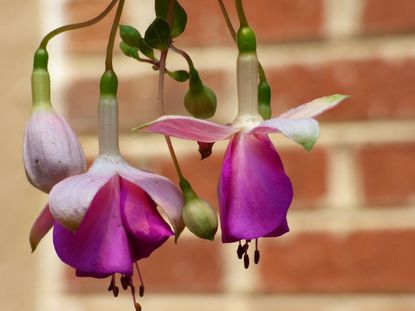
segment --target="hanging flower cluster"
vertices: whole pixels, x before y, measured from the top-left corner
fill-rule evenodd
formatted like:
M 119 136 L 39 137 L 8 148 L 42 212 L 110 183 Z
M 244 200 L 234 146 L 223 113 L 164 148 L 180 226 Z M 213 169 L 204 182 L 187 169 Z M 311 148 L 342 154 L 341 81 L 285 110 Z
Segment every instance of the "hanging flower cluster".
M 55 251 L 62 261 L 75 269 L 77 276 L 101 278 L 111 277 L 109 289 L 116 297 L 120 291 L 115 277 L 119 273 L 122 289 L 131 289 L 135 310 L 142 309 L 135 296 L 136 288 L 133 279 L 134 267 L 140 279 L 139 295 L 145 294 L 138 263 L 140 259 L 147 257 L 174 234 L 176 241 L 185 227 L 199 238 L 213 240 L 218 227 L 218 218 L 208 202 L 199 197 L 182 171 L 169 136 L 197 141 L 202 158 L 210 156 L 215 141 L 230 139 L 224 158 L 218 186 L 218 197 L 220 213 L 221 238 L 224 243 L 238 242 L 237 254 L 247 269 L 250 261 L 248 254 L 250 242 L 255 239 L 254 263 L 259 263 L 258 239 L 264 237 L 276 237 L 288 232 L 287 213 L 293 197 L 292 185 L 277 151 L 267 134 L 280 133 L 311 151 L 319 135 L 319 126 L 314 117 L 335 106 L 348 96 L 336 95 L 316 99 L 271 119 L 271 90 L 262 67 L 257 58 L 255 34 L 249 26 L 243 10 L 242 0 L 234 0 L 241 26 L 237 33 L 229 26 L 238 47 L 237 69 L 238 114 L 230 125 L 221 125 L 205 120 L 215 114 L 217 102 L 215 93 L 204 84 L 190 56 L 172 43 L 185 30 L 187 14 L 176 0 L 155 0 L 156 17 L 143 36 L 133 26 L 119 25 L 125 0 L 112 0 L 103 12 L 91 20 L 58 28 L 46 36 L 35 54 L 32 78 L 33 113 L 26 127 L 24 141 L 24 164 L 29 182 L 42 191 L 49 194 L 48 202 L 33 225 L 30 237 L 32 252 L 52 227 Z M 134 130 L 164 134 L 179 180 L 178 186 L 163 176 L 132 167 L 123 159 L 119 147 L 117 90 L 118 80 L 112 65 L 112 56 L 116 31 L 119 26 L 121 39 L 120 48 L 125 55 L 143 63 L 150 63 L 159 73 L 159 102 L 164 111 L 163 84 L 165 74 L 179 82 L 189 81 L 189 88 L 183 100 L 185 108 L 192 116 L 163 116 Z M 117 4 L 117 8 L 107 46 L 105 69 L 100 81 L 100 95 L 97 114 L 99 154 L 87 171 L 81 145 L 66 121 L 54 111 L 50 99 L 50 79 L 47 67 L 48 63 L 47 42 L 56 35 L 66 31 L 89 26 L 103 19 Z M 189 66 L 188 70 L 169 71 L 165 66 L 169 49 L 183 56 Z M 224 16 L 228 19 L 223 3 L 219 0 Z

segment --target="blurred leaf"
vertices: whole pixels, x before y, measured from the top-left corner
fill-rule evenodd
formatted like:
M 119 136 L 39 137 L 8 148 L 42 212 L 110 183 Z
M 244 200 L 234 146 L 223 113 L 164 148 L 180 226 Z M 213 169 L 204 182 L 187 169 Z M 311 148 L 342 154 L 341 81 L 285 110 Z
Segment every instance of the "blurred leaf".
M 138 42 L 141 37 L 139 31 L 135 28 L 131 26 L 127 25 L 119 25 L 120 35 L 123 42 L 132 47 L 139 48 Z
M 167 22 L 163 18 L 157 17 L 148 28 L 145 33 L 145 37 L 144 39 L 148 46 L 159 50 L 164 51 L 168 49 L 171 41 L 170 28 Z
M 170 77 L 175 80 L 179 82 L 183 82 L 187 81 L 189 77 L 189 73 L 187 71 L 183 70 L 177 70 L 179 71 L 168 72 L 169 77 Z
M 134 47 L 132 47 L 127 44 L 123 41 L 121 41 L 119 46 L 122 52 L 127 56 L 132 58 L 137 59 L 139 58 L 138 51 L 138 49 Z
M 155 60 L 154 52 L 152 48 L 148 46 L 148 45 L 144 40 L 144 39 L 140 37 L 138 41 L 138 47 L 139 49 L 144 55 L 153 60 Z
M 181 5 L 176 0 L 174 1 L 173 16 L 173 24 L 171 28 L 171 34 L 172 38 L 178 37 L 182 33 L 184 32 L 187 22 L 187 15 L 185 11 Z M 167 20 L 168 4 L 168 0 L 155 0 L 155 8 L 157 17 L 161 17 Z

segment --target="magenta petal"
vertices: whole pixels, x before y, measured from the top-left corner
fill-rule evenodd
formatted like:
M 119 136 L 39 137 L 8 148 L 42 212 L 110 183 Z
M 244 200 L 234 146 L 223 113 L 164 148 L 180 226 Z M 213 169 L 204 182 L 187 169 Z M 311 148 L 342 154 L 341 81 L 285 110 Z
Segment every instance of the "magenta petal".
M 190 117 L 182 116 L 164 116 L 135 129 L 148 132 L 153 132 L 184 139 L 205 142 L 214 142 L 228 138 L 239 130 L 235 128 L 228 126 L 219 125 L 215 123 Z
M 40 213 L 32 227 L 29 238 L 31 246 L 32 252 L 34 252 L 37 246 L 43 238 L 49 231 L 53 226 L 55 222 L 55 220 L 52 215 L 49 208 L 49 205 L 47 204 Z
M 94 198 L 81 224 L 75 233 L 58 224 L 54 225 L 54 243 L 56 251 L 62 261 L 78 270 L 82 275 L 99 276 L 103 276 L 115 273 L 132 274 L 132 264 L 133 260 L 129 244 L 128 237 L 123 225 L 120 210 L 120 183 L 118 175 L 111 178 L 101 189 Z
M 232 242 L 244 239 L 252 239 L 272 235 L 286 222 L 286 214 L 293 195 L 291 182 L 284 171 L 282 163 L 278 154 L 267 136 L 239 133 L 233 137 L 227 149 L 219 183 L 219 199 L 222 235 L 222 242 Z
M 124 162 L 122 165 L 118 166 L 119 173 L 122 178 L 134 184 L 146 192 L 157 205 L 159 205 L 166 215 L 171 223 L 177 236 L 178 236 L 184 228 L 182 216 L 183 199 L 182 194 L 178 189 L 171 181 L 164 177 L 153 173 L 136 169 Z
M 168 224 L 166 223 L 157 210 L 155 202 L 141 189 L 134 184 L 121 178 L 121 195 L 120 199 L 121 209 L 121 214 L 124 226 L 128 233 L 135 260 L 147 257 L 156 249 L 166 241 L 173 233 Z

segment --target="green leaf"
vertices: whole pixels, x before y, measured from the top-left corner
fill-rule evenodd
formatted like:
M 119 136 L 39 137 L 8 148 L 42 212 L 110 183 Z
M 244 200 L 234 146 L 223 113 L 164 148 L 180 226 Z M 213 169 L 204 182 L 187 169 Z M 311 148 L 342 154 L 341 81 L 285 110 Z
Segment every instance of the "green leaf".
M 171 34 L 172 38 L 176 38 L 182 33 L 184 32 L 187 22 L 187 15 L 185 11 L 181 5 L 176 0 L 174 1 L 173 18 L 173 24 L 171 28 Z M 167 20 L 168 4 L 168 0 L 155 0 L 155 8 L 157 17 L 161 17 Z
M 127 25 L 120 25 L 119 28 L 121 39 L 128 45 L 132 47 L 139 48 L 138 43 L 138 42 L 141 37 L 139 31 L 135 28 L 131 26 Z
M 132 58 L 137 59 L 139 58 L 138 51 L 138 49 L 134 47 L 132 47 L 127 44 L 123 41 L 121 41 L 119 45 L 120 48 L 123 53 L 127 56 Z
M 145 33 L 145 41 L 149 47 L 157 49 L 163 51 L 167 50 L 170 46 L 171 40 L 170 28 L 166 20 L 162 19 L 164 18 L 157 17 L 148 28 Z
M 168 72 L 169 77 L 170 77 L 175 80 L 179 82 L 184 82 L 188 80 L 189 78 L 189 73 L 187 71 L 183 70 L 177 70 L 179 71 Z
M 138 47 L 141 52 L 146 56 L 151 59 L 154 60 L 156 59 L 154 53 L 153 49 L 150 47 L 148 45 L 144 40 L 144 39 L 140 37 L 138 41 Z

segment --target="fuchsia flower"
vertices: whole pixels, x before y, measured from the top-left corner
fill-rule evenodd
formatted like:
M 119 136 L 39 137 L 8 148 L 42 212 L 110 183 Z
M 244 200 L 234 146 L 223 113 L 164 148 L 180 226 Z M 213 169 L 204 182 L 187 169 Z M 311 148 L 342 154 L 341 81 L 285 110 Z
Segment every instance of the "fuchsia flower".
M 158 204 L 171 223 L 177 237 L 184 228 L 181 213 L 183 202 L 181 193 L 174 184 L 164 177 L 148 172 L 136 169 L 127 164 L 120 154 L 118 146 L 118 106 L 115 96 L 105 95 L 100 98 L 99 111 L 99 141 L 100 151 L 98 157 L 86 173 L 70 177 L 55 185 L 49 194 L 49 205 L 50 211 L 46 208 L 36 222 L 32 231 L 34 242 L 39 240 L 54 223 L 53 241 L 56 251 L 61 260 L 75 268 L 78 276 L 106 277 L 118 273 L 123 274 L 122 281 L 130 280 L 133 273 L 133 265 L 137 260 L 147 257 L 174 233 L 157 210 Z M 115 290 L 114 277 L 111 282 L 111 289 Z
M 23 149 L 24 165 L 27 177 L 30 183 L 41 191 L 48 193 L 55 184 L 67 177 L 75 174 L 79 174 L 85 171 L 86 163 L 82 148 L 77 137 L 64 118 L 57 114 L 52 107 L 50 99 L 50 81 L 49 74 L 46 68 L 35 68 L 32 74 L 33 111 L 25 129 Z
M 218 191 L 222 237 L 222 241 L 226 243 L 245 240 L 257 239 L 261 237 L 272 237 L 281 235 L 289 231 L 286 216 L 293 194 L 291 182 L 285 172 L 280 158 L 275 148 L 268 137 L 268 133 L 279 132 L 303 146 L 306 150 L 310 150 L 319 136 L 319 126 L 314 117 L 335 106 L 347 97 L 342 95 L 336 95 L 320 98 L 311 102 L 290 110 L 275 118 L 264 121 L 258 113 L 257 102 L 257 78 L 258 62 L 255 53 L 241 53 L 238 58 L 238 92 L 239 112 L 231 126 L 223 126 L 208 121 L 182 116 L 164 116 L 138 128 L 143 131 L 159 133 L 184 139 L 193 140 L 206 143 L 210 143 L 220 140 L 230 138 L 230 142 L 227 148 L 220 176 Z M 243 250 L 246 256 L 247 244 Z M 240 245 L 238 253 L 242 250 Z

